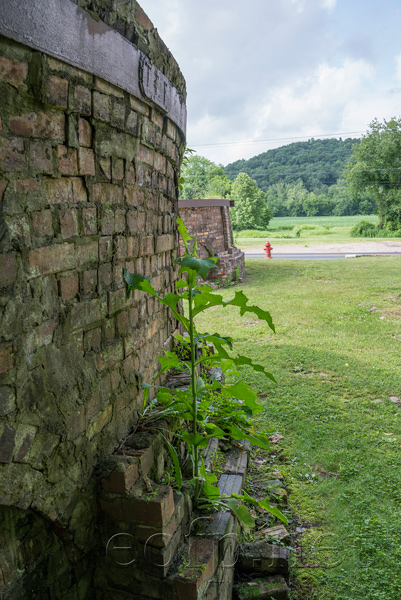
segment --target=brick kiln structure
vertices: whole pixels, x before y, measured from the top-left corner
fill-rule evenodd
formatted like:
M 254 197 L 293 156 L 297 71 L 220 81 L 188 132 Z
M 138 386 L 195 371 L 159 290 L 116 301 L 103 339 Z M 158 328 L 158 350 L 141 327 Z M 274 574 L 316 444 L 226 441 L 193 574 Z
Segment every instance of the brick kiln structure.
M 244 277 L 244 253 L 239 249 L 233 246 L 231 221 L 229 211 L 230 206 L 234 206 L 234 201 L 223 199 L 194 199 L 192 200 L 179 200 L 178 204 L 180 215 L 190 234 L 197 237 L 200 255 L 203 259 L 213 255 L 219 257 L 218 268 L 210 271 L 210 278 L 216 280 L 234 280 Z M 184 247 L 181 242 L 181 253 Z
M 5 600 L 67 600 L 140 599 L 230 598 L 230 583 L 223 568 L 222 586 L 211 589 L 210 582 L 219 565 L 216 541 L 205 542 L 208 568 L 196 579 L 167 575 L 181 545 L 189 528 L 190 504 L 162 482 L 164 462 L 163 444 L 159 438 L 136 440 L 128 457 L 114 454 L 137 420 L 143 397 L 142 382 L 151 380 L 160 367 L 156 357 L 171 346 L 177 323 L 168 309 L 138 291 L 126 301 L 123 268 L 151 277 L 154 287 L 162 293 L 173 291 L 179 272 L 173 262 L 180 252 L 176 224 L 178 212 L 178 179 L 186 128 L 185 82 L 178 65 L 135 0 L 3 0 L 0 18 L 0 596 Z M 126 532 L 135 552 L 122 569 L 120 559 L 105 553 L 114 534 Z M 151 485 L 155 491 L 147 497 Z

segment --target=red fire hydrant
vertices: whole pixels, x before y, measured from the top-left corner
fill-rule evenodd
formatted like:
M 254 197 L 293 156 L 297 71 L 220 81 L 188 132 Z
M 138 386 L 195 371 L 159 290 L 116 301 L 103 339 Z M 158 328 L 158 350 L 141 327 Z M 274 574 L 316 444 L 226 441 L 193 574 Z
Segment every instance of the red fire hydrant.
M 264 248 L 266 252 L 266 258 L 272 258 L 271 253 L 271 251 L 273 248 L 270 243 L 271 242 L 267 241 L 265 246 Z

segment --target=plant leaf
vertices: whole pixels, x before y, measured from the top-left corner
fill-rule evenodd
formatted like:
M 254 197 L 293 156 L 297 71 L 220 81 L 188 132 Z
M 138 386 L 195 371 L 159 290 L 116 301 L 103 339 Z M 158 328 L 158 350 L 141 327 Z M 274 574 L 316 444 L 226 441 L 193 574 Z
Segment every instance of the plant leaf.
M 204 280 L 205 280 L 208 273 L 212 268 L 217 268 L 217 266 L 212 259 L 202 259 L 191 256 L 187 256 L 179 260 L 180 270 L 179 268 L 179 273 L 185 272 L 189 269 L 193 271 Z
M 237 399 L 242 401 L 254 412 L 260 412 L 263 410 L 259 403 L 259 400 L 257 395 L 251 387 L 243 381 L 241 380 L 234 385 L 225 387 L 224 390 L 226 392 L 231 396 Z

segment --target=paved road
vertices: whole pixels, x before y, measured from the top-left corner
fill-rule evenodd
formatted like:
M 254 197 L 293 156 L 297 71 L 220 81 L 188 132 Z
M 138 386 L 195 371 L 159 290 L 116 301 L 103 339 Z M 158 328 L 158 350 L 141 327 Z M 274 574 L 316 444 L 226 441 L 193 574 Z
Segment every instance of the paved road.
M 324 259 L 353 258 L 363 256 L 401 256 L 401 252 L 374 252 L 352 253 L 337 253 L 333 252 L 329 253 L 319 253 L 303 252 L 301 251 L 297 253 L 286 253 L 272 252 L 272 258 L 279 259 Z M 256 252 L 252 252 L 248 250 L 245 255 L 245 258 L 254 258 L 261 259 L 265 258 L 265 253 Z
M 272 257 L 278 259 L 331 259 L 370 255 L 395 256 L 401 256 L 401 242 L 389 240 L 385 241 L 379 241 L 372 240 L 368 241 L 337 243 L 321 243 L 304 245 L 298 244 L 290 244 L 276 245 L 272 252 Z M 246 258 L 265 258 L 265 250 L 261 246 L 254 248 L 247 248 L 243 250 Z

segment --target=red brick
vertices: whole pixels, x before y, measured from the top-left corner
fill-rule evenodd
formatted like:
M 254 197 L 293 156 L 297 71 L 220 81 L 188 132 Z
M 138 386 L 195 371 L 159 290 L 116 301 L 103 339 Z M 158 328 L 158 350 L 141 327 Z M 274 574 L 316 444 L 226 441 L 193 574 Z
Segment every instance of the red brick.
M 87 88 L 83 86 L 77 85 L 74 90 L 73 94 L 72 109 L 73 110 L 82 114 L 82 115 L 89 116 L 91 113 L 91 103 L 92 105 L 91 91 Z
M 98 92 L 94 91 L 93 94 L 93 117 L 102 121 L 110 121 L 110 99 L 108 95 L 102 94 Z
M 113 247 L 112 238 L 108 236 L 104 236 L 106 237 L 101 237 L 99 241 L 99 260 L 102 261 L 106 261 L 111 259 L 112 257 Z
M 10 139 L 0 138 L 0 170 L 5 171 L 20 171 L 26 169 L 26 157 L 24 153 L 24 147 L 23 140 L 19 139 Z
M 79 175 L 95 175 L 95 167 L 94 154 L 93 150 L 88 148 L 84 148 L 80 147 L 78 152 L 79 160 Z
M 14 361 L 12 351 L 12 343 L 4 343 L 0 345 L 0 373 L 6 372 L 14 366 Z
M 11 117 L 9 121 L 9 128 L 14 134 L 26 137 L 30 137 L 48 139 L 54 139 L 65 140 L 65 118 L 63 113 L 37 112 L 39 113 L 32 112 L 23 115 Z
M 57 151 L 58 169 L 62 174 L 67 175 L 76 175 L 78 170 L 77 152 L 77 148 L 69 148 L 63 145 L 58 145 L 56 151 Z
M 47 210 L 39 211 L 32 213 L 32 221 L 33 229 L 36 234 L 40 236 L 53 236 L 52 215 L 51 210 Z
M 127 240 L 124 236 L 120 236 L 115 238 L 115 255 L 117 259 L 123 259 L 127 257 Z
M 66 203 L 85 202 L 87 199 L 87 193 L 82 179 L 77 177 L 63 178 L 65 177 L 57 179 L 47 179 L 45 182 L 45 187 L 47 199 L 49 204 Z
M 85 235 L 91 235 L 96 234 L 98 229 L 97 216 L 97 208 L 88 208 L 82 210 L 83 218 L 83 229 Z
M 92 129 L 91 124 L 86 120 L 80 117 L 78 126 L 79 128 L 79 142 L 80 146 L 82 146 L 90 148 L 92 145 Z
M 79 238 L 75 245 L 75 251 L 77 266 L 82 269 L 86 265 L 98 262 L 98 240 L 94 238 L 91 237 L 87 238 Z
M 16 259 L 14 254 L 4 254 L 0 256 L 0 288 L 6 286 L 11 285 L 15 282 L 17 271 L 17 266 Z
M 79 287 L 78 276 L 79 275 L 75 274 L 70 276 L 63 278 L 59 280 L 60 296 L 65 300 L 69 300 L 73 299 L 77 295 Z
M 24 84 L 26 78 L 28 73 L 28 63 L 24 62 L 21 62 L 10 59 L 4 57 L 0 57 L 0 81 L 3 81 L 17 88 Z
M 127 257 L 131 258 L 135 258 L 138 257 L 139 251 L 139 242 L 138 238 L 128 237 L 127 240 Z
M 53 173 L 52 147 L 50 142 L 30 142 L 30 164 L 32 168 L 40 173 L 49 174 Z
M 167 524 L 171 518 L 174 512 L 174 498 L 172 488 L 169 486 L 163 485 L 159 487 L 155 496 L 149 499 L 141 498 L 132 498 L 126 499 L 123 503 L 123 510 L 124 518 L 129 522 L 148 524 L 154 526 L 162 525 L 163 526 Z
M 138 466 L 137 462 L 129 465 L 122 465 L 122 469 L 113 471 L 108 477 L 101 480 L 102 489 L 106 492 L 124 495 L 130 490 L 139 477 Z
M 172 250 L 175 248 L 175 238 L 173 234 L 168 234 L 166 235 L 158 236 L 156 239 L 156 253 L 160 253 Z
M 78 213 L 77 209 L 69 209 L 61 211 L 60 216 L 61 235 L 65 239 L 77 236 L 79 234 L 78 227 Z
M 117 326 L 117 330 L 120 335 L 128 334 L 129 330 L 129 316 L 127 311 L 123 311 L 118 314 L 116 318 Z
M 44 275 L 71 269 L 75 268 L 76 259 L 74 245 L 72 244 L 67 243 L 31 250 L 29 254 L 30 276 Z
M 68 104 L 68 87 L 69 83 L 67 79 L 52 75 L 49 78 L 46 89 L 45 96 L 45 103 L 49 105 L 57 107 L 63 109 L 67 108 Z
M 102 210 L 102 214 L 100 222 L 101 229 L 102 233 L 106 235 L 115 233 L 114 232 L 114 213 L 112 209 L 111 210 L 108 206 Z
M 158 153 L 155 153 L 154 161 L 154 165 L 155 169 L 163 174 L 165 174 L 166 168 L 166 161 L 165 157 Z

